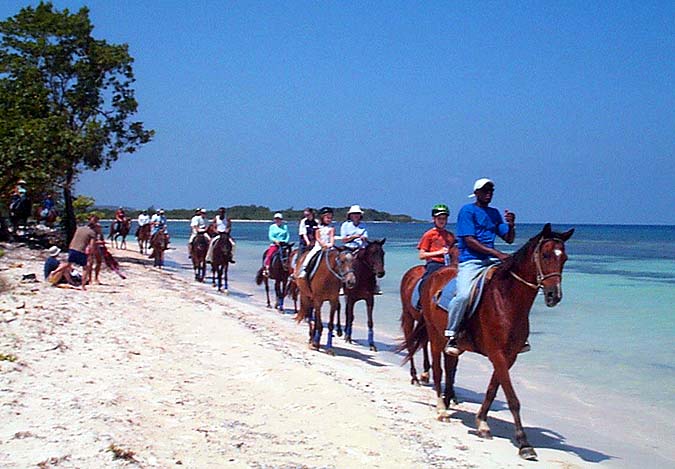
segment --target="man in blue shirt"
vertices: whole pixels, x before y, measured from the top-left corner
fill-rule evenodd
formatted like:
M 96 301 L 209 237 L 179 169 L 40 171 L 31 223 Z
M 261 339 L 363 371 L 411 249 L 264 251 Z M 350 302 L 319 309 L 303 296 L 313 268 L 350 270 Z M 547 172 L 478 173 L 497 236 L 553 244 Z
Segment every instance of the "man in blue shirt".
M 498 210 L 489 206 L 494 193 L 494 182 L 486 178 L 481 178 L 474 183 L 473 194 L 469 197 L 475 197 L 476 201 L 461 208 L 458 214 L 456 229 L 456 235 L 458 239 L 459 257 L 459 269 L 457 277 L 457 294 L 450 304 L 449 311 L 448 327 L 444 334 L 449 338 L 444 352 L 453 355 L 458 355 L 460 351 L 457 345 L 457 334 L 467 307 L 473 282 L 485 269 L 491 265 L 505 260 L 509 255 L 494 248 L 494 242 L 497 235 L 509 244 L 513 243 L 515 236 L 515 214 L 505 209 L 504 219 Z

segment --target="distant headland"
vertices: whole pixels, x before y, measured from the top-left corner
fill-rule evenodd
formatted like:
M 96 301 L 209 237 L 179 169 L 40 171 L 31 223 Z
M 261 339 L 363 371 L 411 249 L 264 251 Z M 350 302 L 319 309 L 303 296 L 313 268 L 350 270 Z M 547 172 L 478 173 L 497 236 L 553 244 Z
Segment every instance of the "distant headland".
M 274 213 L 281 212 L 287 220 L 300 220 L 303 216 L 303 210 L 290 208 L 273 210 L 266 206 L 252 205 L 234 205 L 236 206 L 226 207 L 228 217 L 237 220 L 272 220 Z M 369 221 L 406 223 L 419 221 L 408 215 L 402 214 L 394 214 L 370 208 L 363 208 L 364 214 L 364 220 Z M 170 209 L 164 208 L 167 218 L 172 219 L 190 219 L 194 214 L 194 209 Z M 96 206 L 92 209 L 101 214 L 102 218 L 114 218 L 114 214 L 117 207 L 111 206 Z M 342 207 L 334 208 L 335 212 L 335 219 L 345 219 L 349 206 Z M 123 207 L 128 215 L 134 217 L 143 209 L 136 208 Z M 205 207 L 207 211 L 207 216 L 215 215 L 217 208 L 210 209 Z M 150 212 L 153 212 L 160 207 L 151 206 L 146 209 Z

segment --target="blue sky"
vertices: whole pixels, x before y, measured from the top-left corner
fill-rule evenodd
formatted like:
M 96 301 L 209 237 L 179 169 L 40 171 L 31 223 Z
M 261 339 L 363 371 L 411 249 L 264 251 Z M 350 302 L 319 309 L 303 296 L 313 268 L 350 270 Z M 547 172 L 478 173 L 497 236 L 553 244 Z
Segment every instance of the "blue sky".
M 175 1 L 56 1 L 56 7 L 76 10 L 85 3 L 90 9 L 96 36 L 115 43 L 128 43 L 135 61 L 136 91 L 140 106 L 138 118 L 157 131 L 155 140 L 133 155 L 125 155 L 108 171 L 82 173 L 77 192 L 94 196 L 99 204 L 178 207 L 260 204 L 274 208 L 354 204 L 426 218 L 433 203 L 446 202 L 454 213 L 466 202 L 474 180 L 485 175 L 497 182 L 493 206 L 516 212 L 521 222 L 675 224 L 675 2 L 649 2 L 334 2 L 312 1 L 275 2 Z M 0 16 L 6 18 L 34 1 L 0 1 Z

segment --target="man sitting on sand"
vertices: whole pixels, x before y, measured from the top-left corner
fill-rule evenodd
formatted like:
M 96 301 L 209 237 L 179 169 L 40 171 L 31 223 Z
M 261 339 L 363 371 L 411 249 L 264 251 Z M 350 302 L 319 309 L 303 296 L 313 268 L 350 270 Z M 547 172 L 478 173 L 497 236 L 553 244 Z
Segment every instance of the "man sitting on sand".
M 69 263 L 59 261 L 58 257 L 62 250 L 56 246 L 52 246 L 48 251 L 49 255 L 44 264 L 44 277 L 52 286 L 75 287 L 80 283 L 81 279 L 74 278 L 71 274 L 72 269 Z

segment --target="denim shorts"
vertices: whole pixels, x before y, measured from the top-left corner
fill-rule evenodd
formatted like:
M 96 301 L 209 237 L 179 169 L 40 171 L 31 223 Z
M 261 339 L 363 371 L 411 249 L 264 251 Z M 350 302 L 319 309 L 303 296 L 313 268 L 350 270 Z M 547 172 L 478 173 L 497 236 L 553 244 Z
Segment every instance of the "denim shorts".
M 69 249 L 68 254 L 68 262 L 76 264 L 84 267 L 87 263 L 87 255 L 84 253 L 73 249 Z

